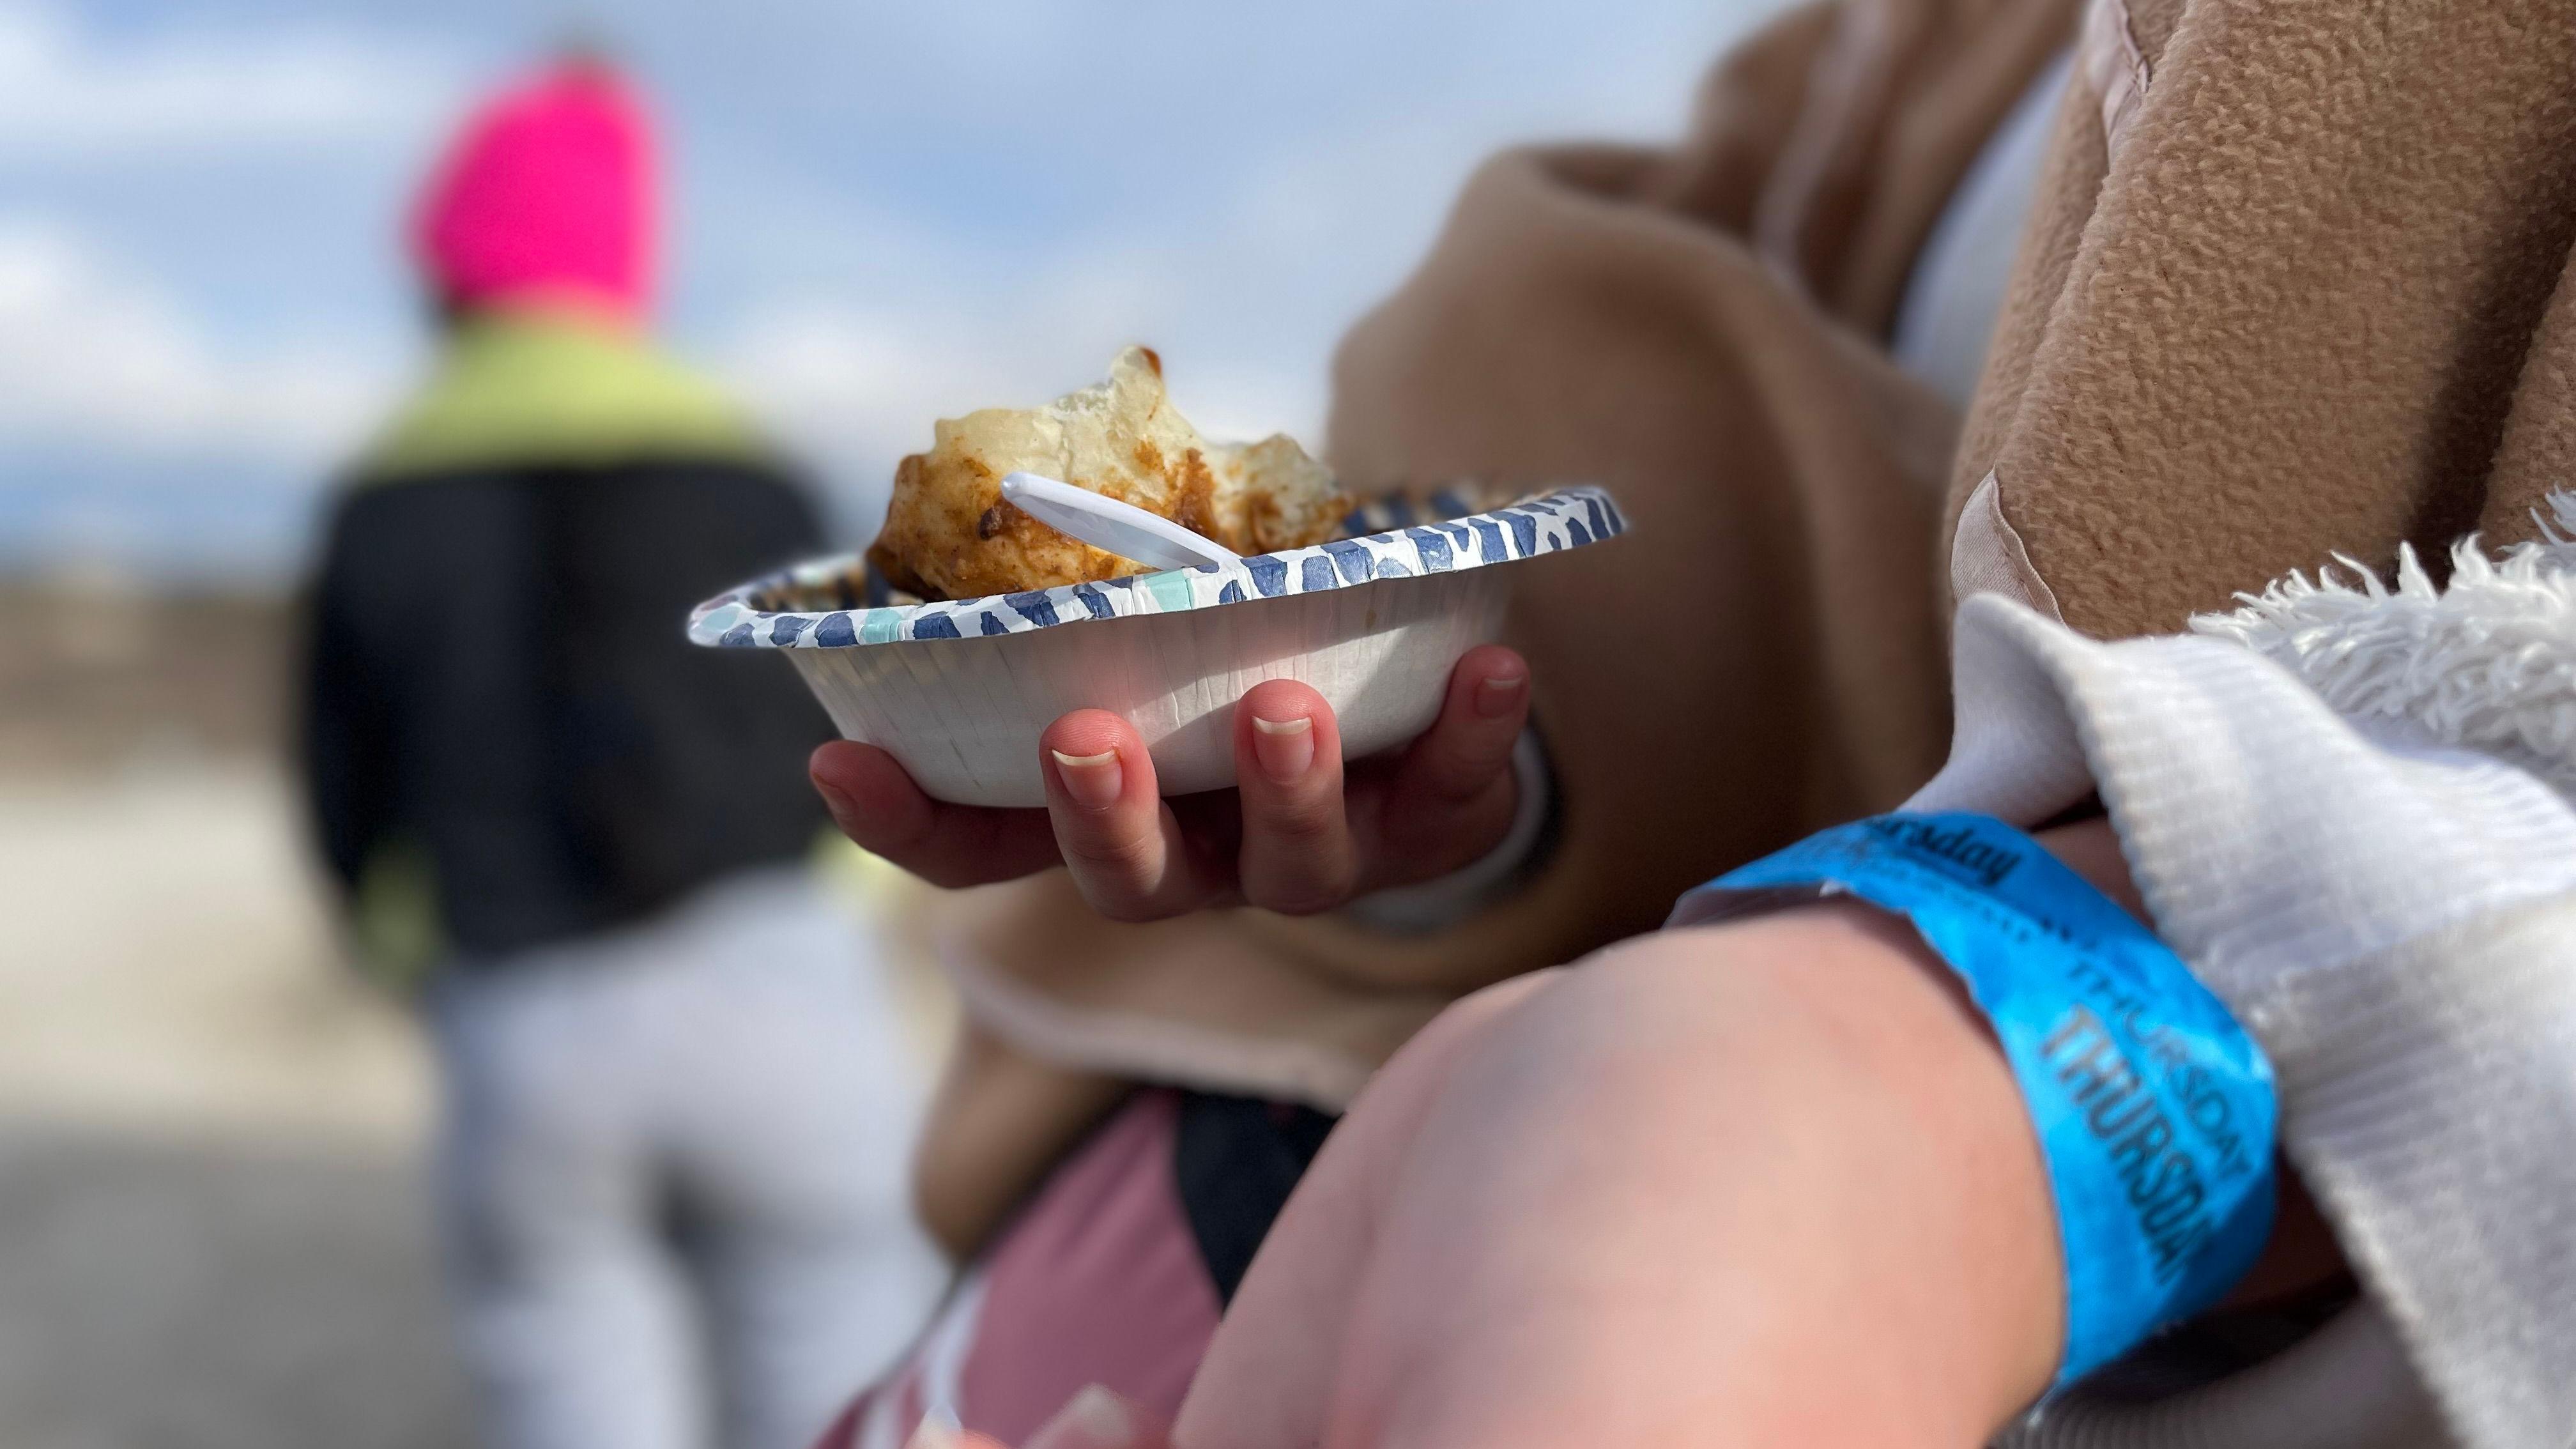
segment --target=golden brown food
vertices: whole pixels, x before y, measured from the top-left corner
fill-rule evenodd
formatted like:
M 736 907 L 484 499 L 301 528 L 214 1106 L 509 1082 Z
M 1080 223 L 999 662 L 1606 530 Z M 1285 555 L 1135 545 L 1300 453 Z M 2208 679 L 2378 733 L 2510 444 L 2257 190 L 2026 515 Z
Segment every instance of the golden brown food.
M 1134 346 L 1114 360 L 1108 380 L 1033 410 L 990 409 L 936 423 L 932 450 L 901 460 L 885 525 L 867 554 L 869 565 L 895 587 L 928 598 L 964 598 L 1110 578 L 1143 571 L 1143 566 L 1069 538 L 1000 499 L 1000 479 L 1019 470 L 1059 479 L 1152 511 L 1247 555 L 1304 546 L 1333 538 L 1350 505 L 1329 472 L 1283 434 L 1243 446 L 1210 443 L 1170 404 L 1156 353 Z

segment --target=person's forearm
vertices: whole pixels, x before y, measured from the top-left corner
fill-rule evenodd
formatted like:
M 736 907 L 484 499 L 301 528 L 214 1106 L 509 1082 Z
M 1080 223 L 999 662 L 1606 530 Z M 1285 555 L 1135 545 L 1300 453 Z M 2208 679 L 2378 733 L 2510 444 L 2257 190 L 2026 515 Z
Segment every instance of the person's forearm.
M 1407 1441 L 1406 1423 L 1435 1426 L 1441 1444 L 1615 1443 L 1718 1436 L 1734 1444 L 1969 1449 L 2042 1389 L 2056 1360 L 2061 1292 L 2047 1184 L 2009 1072 L 1946 972 L 1899 923 L 1861 906 L 1830 904 L 1738 926 L 1649 937 L 1600 957 L 1516 1013 L 1456 1072 L 1445 1109 L 1426 1119 L 1407 1177 L 1431 1175 L 1546 1206 L 1463 1240 L 1445 1194 L 1400 1201 L 1378 1257 L 1410 1260 L 1401 1290 L 1366 1297 L 1356 1309 L 1393 1338 L 1450 1345 L 1424 1361 L 1362 1366 L 1351 1402 L 1387 1404 L 1395 1417 L 1360 1429 L 1350 1442 Z M 1537 1276 L 1491 1271 L 1501 1260 L 1549 1265 Z M 1414 1275 L 1426 1272 L 1456 1291 L 1424 1295 Z
M 1996 1042 L 1955 977 L 1900 918 L 1849 900 L 1633 940 L 1561 973 L 1510 983 L 1455 1006 L 1384 1069 L 1317 1161 L 1245 1280 L 1182 1418 L 1183 1449 L 1416 1448 L 1701 1442 L 1825 1449 L 1975 1449 L 2045 1390 L 2064 1354 L 2065 1277 L 2051 1186 L 2018 1087 Z M 2043 842 L 2117 901 L 2139 910 L 2110 828 L 2099 821 L 2048 833 Z
M 1903 923 L 1860 905 L 1831 905 L 1745 925 L 1723 942 L 1724 960 L 1641 962 L 1644 971 L 1724 971 L 1741 979 L 1723 1041 L 1708 1046 L 1733 1058 L 1726 1080 L 1705 1088 L 1731 1097 L 1727 1139 L 1704 1147 L 1732 1184 L 1709 1224 L 1712 1249 L 1732 1257 L 1745 1285 L 1729 1299 L 1724 1379 L 1731 1400 L 1721 1420 L 1746 1443 L 1871 1446 L 1979 1444 L 2043 1390 L 2056 1365 L 2063 1328 L 2062 1278 L 2048 1181 L 2015 1084 L 1982 1019 L 1948 972 Z

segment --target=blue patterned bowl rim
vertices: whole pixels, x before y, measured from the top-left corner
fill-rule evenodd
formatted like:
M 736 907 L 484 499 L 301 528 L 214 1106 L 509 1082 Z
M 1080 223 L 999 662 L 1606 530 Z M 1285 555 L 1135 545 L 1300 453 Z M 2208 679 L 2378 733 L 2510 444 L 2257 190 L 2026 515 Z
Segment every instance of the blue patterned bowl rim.
M 847 554 L 802 564 L 728 590 L 692 610 L 688 637 L 698 645 L 740 648 L 825 648 L 1022 633 L 1072 623 L 1193 610 L 1265 598 L 1315 593 L 1385 580 L 1462 571 L 1569 550 L 1624 533 L 1627 523 L 1607 492 L 1595 485 L 1564 487 L 1491 511 L 1407 523 L 1410 506 L 1398 500 L 1372 505 L 1353 516 L 1381 525 L 1380 531 L 1236 561 L 973 599 L 869 606 L 864 598 L 849 598 L 846 607 L 809 611 L 762 611 L 749 601 L 774 590 L 843 587 L 863 572 L 859 555 Z

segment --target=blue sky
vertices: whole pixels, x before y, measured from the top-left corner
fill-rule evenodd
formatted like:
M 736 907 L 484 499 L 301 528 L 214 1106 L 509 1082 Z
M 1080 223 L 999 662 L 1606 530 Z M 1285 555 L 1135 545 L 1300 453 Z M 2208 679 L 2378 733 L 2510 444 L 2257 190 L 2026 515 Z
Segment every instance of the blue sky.
M 321 481 L 423 361 L 419 314 L 393 240 L 408 190 L 447 126 L 478 89 L 574 31 L 603 38 L 659 101 L 675 170 L 666 330 L 679 350 L 731 381 L 804 454 L 862 534 L 895 458 L 926 443 L 931 418 L 993 403 L 1028 404 L 1091 379 L 1126 340 L 1162 348 L 1182 407 L 1218 434 L 1287 428 L 1315 442 L 1333 338 L 1419 258 L 1468 167 L 1499 144 L 1543 136 L 1661 137 L 1679 128 L 1700 69 L 1773 0 L 1487 0 L 1309 0 L 1296 4 L 930 0 L 908 5 L 792 0 L 578 5 L 496 0 L 321 5 L 281 0 L 0 0 L 0 571 L 130 569 L 176 579 L 275 580 L 292 573 Z

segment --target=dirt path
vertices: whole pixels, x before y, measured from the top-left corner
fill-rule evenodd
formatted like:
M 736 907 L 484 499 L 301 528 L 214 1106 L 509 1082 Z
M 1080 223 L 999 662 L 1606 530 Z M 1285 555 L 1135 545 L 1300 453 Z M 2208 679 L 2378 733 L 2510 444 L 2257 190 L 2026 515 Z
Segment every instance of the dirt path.
M 335 969 L 274 772 L 253 766 L 167 763 L 115 773 L 0 774 L 0 1426 L 10 1449 L 403 1449 L 468 1442 L 462 1395 L 447 1343 L 417 1174 L 429 1113 L 428 1075 L 404 1014 Z
M 470 1443 L 461 1387 L 449 1356 L 412 1163 L 386 1152 L 208 1136 L 156 1141 L 139 1134 L 23 1124 L 0 1130 L 0 1441 L 18 1449 L 418 1449 Z

